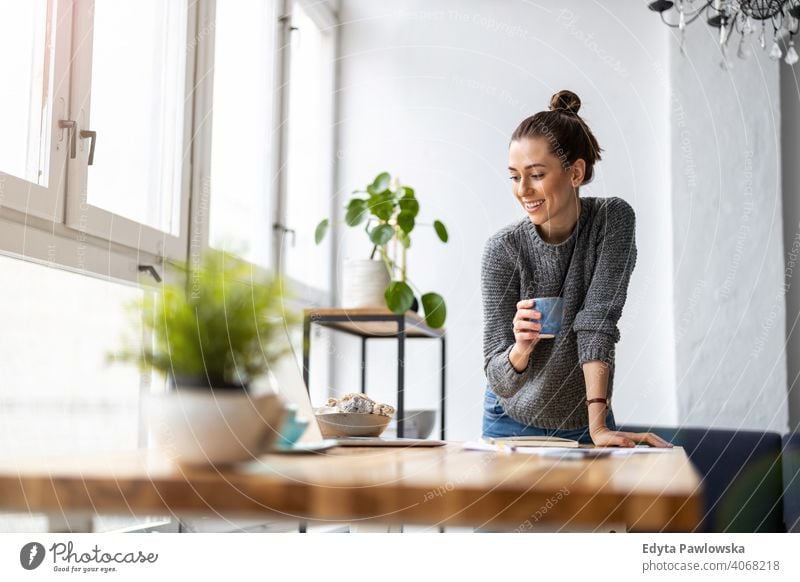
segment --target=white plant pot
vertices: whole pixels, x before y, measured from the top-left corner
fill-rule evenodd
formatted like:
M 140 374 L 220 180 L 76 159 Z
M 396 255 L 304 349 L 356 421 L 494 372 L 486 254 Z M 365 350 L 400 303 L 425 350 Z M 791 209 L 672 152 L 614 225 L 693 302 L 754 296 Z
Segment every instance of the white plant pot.
M 342 282 L 341 308 L 386 307 L 384 293 L 390 282 L 389 274 L 382 260 L 358 259 L 344 260 Z
M 283 399 L 276 394 L 251 395 L 243 391 L 211 391 L 207 388 L 182 388 L 164 393 L 146 394 L 144 402 L 146 419 L 158 445 L 169 458 L 180 464 L 195 464 L 216 465 L 251 460 L 266 451 L 278 436 L 285 413 Z

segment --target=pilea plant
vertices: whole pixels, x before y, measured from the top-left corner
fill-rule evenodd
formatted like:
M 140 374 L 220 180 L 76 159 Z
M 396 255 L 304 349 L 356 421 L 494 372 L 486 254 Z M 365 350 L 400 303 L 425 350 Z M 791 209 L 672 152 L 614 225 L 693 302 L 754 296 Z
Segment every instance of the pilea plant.
M 411 233 L 415 227 L 420 207 L 413 188 L 402 184 L 387 172 L 382 172 L 363 190 L 356 190 L 346 205 L 345 222 L 349 227 L 358 227 L 364 223 L 364 230 L 373 246 L 370 258 L 374 258 L 377 251 L 389 274 L 390 282 L 384 293 L 386 305 L 393 313 L 401 314 L 412 308 L 418 294 L 427 326 L 441 328 L 446 321 L 446 305 L 442 296 L 434 292 L 421 293 L 408 277 L 406 255 L 411 243 Z M 448 240 L 448 230 L 441 221 L 435 220 L 432 225 L 439 239 L 445 244 Z M 316 227 L 315 240 L 318 245 L 324 238 L 329 226 L 329 219 L 324 219 Z M 399 246 L 399 260 L 396 253 Z M 394 252 L 390 253 L 390 244 Z

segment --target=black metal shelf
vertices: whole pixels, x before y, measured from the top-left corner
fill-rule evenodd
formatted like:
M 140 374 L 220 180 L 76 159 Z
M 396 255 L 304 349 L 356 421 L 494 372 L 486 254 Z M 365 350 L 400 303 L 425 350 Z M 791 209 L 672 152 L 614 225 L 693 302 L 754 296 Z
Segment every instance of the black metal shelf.
M 423 318 L 411 311 L 398 315 L 387 309 L 373 308 L 342 309 L 336 308 L 325 308 L 323 309 L 305 309 L 304 314 L 303 337 L 303 375 L 307 390 L 310 390 L 309 379 L 311 336 L 311 325 L 316 324 L 361 338 L 361 392 L 366 394 L 366 343 L 368 339 L 398 339 L 397 412 L 397 437 L 402 438 L 404 434 L 405 409 L 404 405 L 405 363 L 405 339 L 439 339 L 441 343 L 441 363 L 440 428 L 441 439 L 445 440 L 446 364 L 446 334 L 444 328 L 432 328 L 426 325 Z

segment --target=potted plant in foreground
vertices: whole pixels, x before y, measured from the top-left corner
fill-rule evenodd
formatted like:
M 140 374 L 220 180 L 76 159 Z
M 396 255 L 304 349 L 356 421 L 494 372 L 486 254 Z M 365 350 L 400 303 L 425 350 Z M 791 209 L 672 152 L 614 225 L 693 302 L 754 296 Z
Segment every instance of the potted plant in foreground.
M 125 342 L 123 350 L 108 355 L 109 361 L 135 362 L 142 371 L 156 371 L 165 377 L 174 389 L 164 393 L 146 395 L 146 414 L 159 445 L 180 462 L 224 463 L 245 460 L 256 455 L 275 438 L 284 414 L 283 402 L 277 394 L 251 395 L 251 382 L 269 371 L 270 367 L 291 350 L 287 330 L 297 325 L 301 319 L 286 307 L 287 294 L 281 277 L 257 277 L 249 264 L 226 252 L 209 250 L 196 270 L 178 262 L 170 264 L 183 276 L 180 283 L 165 283 L 127 307 L 141 322 L 152 341 L 139 348 L 131 348 L 134 342 Z
M 401 314 L 418 306 L 417 295 L 421 301 L 426 324 L 434 328 L 442 328 L 446 319 L 446 305 L 442 296 L 434 292 L 421 293 L 407 276 L 407 251 L 411 245 L 411 233 L 415 227 L 420 207 L 413 188 L 402 185 L 387 172 L 382 172 L 363 190 L 356 190 L 346 206 L 345 223 L 351 227 L 357 227 L 364 223 L 364 230 L 373 246 L 369 260 L 344 266 L 360 271 L 361 281 L 345 281 L 345 297 L 350 289 L 367 289 L 374 288 L 381 293 L 386 306 L 394 313 Z M 448 231 L 441 221 L 435 220 L 432 225 L 439 239 L 445 244 L 448 240 Z M 318 245 L 324 238 L 329 226 L 329 219 L 324 219 L 316 227 L 315 240 Z M 374 260 L 377 252 L 379 261 Z M 354 307 L 355 303 L 344 307 Z

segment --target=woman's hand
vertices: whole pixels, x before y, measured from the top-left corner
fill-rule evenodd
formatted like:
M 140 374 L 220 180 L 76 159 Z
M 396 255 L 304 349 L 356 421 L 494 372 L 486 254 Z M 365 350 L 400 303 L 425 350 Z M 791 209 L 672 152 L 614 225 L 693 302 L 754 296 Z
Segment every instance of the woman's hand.
M 522 354 L 529 355 L 535 346 L 540 340 L 540 336 L 541 324 L 528 320 L 541 318 L 541 313 L 533 309 L 534 302 L 531 298 L 517 302 L 517 310 L 512 322 L 513 326 L 515 340 L 518 351 Z
M 604 426 L 590 432 L 593 443 L 597 446 L 609 446 L 632 447 L 637 443 L 648 444 L 654 447 L 663 448 L 670 448 L 674 446 L 657 435 L 653 433 L 639 433 L 619 431 L 613 431 Z

